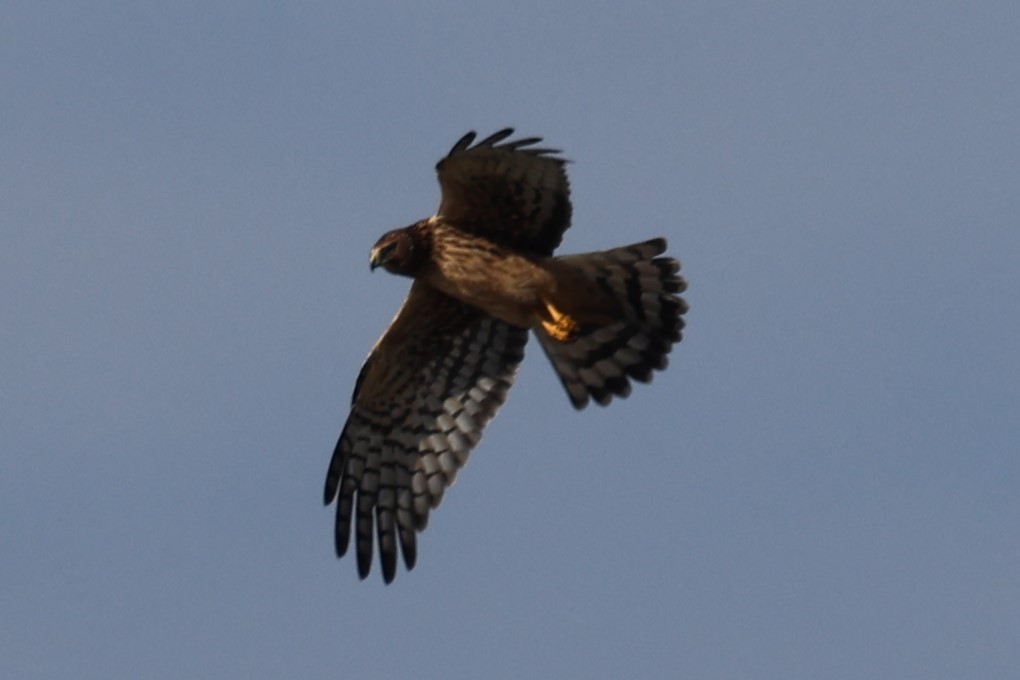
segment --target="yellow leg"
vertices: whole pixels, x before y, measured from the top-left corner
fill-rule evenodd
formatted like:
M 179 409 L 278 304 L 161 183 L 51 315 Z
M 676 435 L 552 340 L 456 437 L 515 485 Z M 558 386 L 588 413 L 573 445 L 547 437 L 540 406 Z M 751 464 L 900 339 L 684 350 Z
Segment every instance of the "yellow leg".
M 580 327 L 576 320 L 566 314 L 561 312 L 547 300 L 543 300 L 544 310 L 548 316 L 548 319 L 544 318 L 540 321 L 543 327 L 550 336 L 559 341 L 564 342 L 573 339 L 579 331 Z

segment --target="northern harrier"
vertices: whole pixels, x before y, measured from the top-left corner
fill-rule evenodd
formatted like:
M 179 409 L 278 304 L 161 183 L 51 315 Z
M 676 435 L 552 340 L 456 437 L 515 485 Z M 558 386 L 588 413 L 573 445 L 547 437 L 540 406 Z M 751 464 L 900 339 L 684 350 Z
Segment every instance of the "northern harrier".
M 408 570 L 416 564 L 416 536 L 481 437 L 482 430 L 504 402 L 532 329 L 577 410 L 593 399 L 602 406 L 631 392 L 630 379 L 648 383 L 654 370 L 664 370 L 671 347 L 680 340 L 686 304 L 678 295 L 686 288 L 675 259 L 661 256 L 667 243 L 661 238 L 605 251 L 558 257 L 552 256 L 571 220 L 569 186 L 558 150 L 535 147 L 540 137 L 505 141 L 514 131 L 506 128 L 473 145 L 475 132 L 467 133 L 436 166 L 442 194 L 438 214 L 382 236 L 371 251 L 370 265 L 414 279 L 404 304 L 372 350 L 356 381 L 350 414 L 329 463 L 325 487 L 325 504 L 337 501 L 335 540 L 338 556 L 347 553 L 354 520 L 359 577 L 365 578 L 371 570 L 374 533 L 378 542 L 383 578 L 389 584 L 396 574 L 398 547 Z

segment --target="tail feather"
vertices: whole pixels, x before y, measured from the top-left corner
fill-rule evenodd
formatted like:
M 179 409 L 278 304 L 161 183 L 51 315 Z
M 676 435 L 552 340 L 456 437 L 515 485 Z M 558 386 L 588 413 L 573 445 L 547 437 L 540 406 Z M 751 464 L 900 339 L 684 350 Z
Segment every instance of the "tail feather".
M 680 263 L 673 258 L 659 257 L 666 249 L 666 240 L 661 238 L 605 251 L 556 258 L 557 268 L 564 267 L 573 272 L 572 279 L 583 281 L 589 291 L 593 286 L 614 302 L 615 312 L 611 317 L 583 323 L 577 335 L 564 342 L 551 337 L 540 325 L 535 328 L 539 341 L 560 378 L 574 407 L 581 410 L 592 398 L 601 405 L 608 405 L 614 396 L 622 398 L 631 394 L 631 380 L 650 382 L 654 371 L 666 369 L 668 353 L 681 338 L 687 304 L 678 294 L 685 290 L 687 284 L 679 274 Z

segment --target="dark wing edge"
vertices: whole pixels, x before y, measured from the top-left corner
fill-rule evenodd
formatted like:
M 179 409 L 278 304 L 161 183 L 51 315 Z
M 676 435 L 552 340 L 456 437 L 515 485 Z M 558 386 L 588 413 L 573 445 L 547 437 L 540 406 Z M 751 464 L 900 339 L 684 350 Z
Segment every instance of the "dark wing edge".
M 551 255 L 569 226 L 572 213 L 569 184 L 564 167 L 568 160 L 556 156 L 560 150 L 535 146 L 543 141 L 539 136 L 506 141 L 514 132 L 513 128 L 505 128 L 475 143 L 476 134 L 473 130 L 460 138 L 436 167 L 442 195 L 438 216 L 461 229 L 503 245 L 541 255 Z
M 486 148 L 491 148 L 508 151 L 520 151 L 537 156 L 555 155 L 561 153 L 560 149 L 542 148 L 523 149 L 543 141 L 542 137 L 529 137 L 500 144 L 504 140 L 512 135 L 516 131 L 511 127 L 507 127 L 492 134 L 471 147 L 478 134 L 472 130 L 461 137 L 453 146 L 445 158 L 440 160 L 435 167 L 438 172 L 446 161 L 463 152 L 475 149 Z M 553 159 L 562 163 L 570 162 L 565 159 Z
M 430 510 L 437 507 L 488 423 L 502 405 L 522 359 L 528 331 L 503 323 L 444 295 L 422 283 L 415 283 L 402 309 L 373 350 L 359 374 L 352 408 L 329 463 L 323 499 L 327 505 L 336 500 L 335 548 L 339 557 L 348 551 L 353 523 L 359 576 L 363 579 L 370 573 L 376 537 L 384 582 L 391 583 L 396 574 L 398 548 L 408 571 L 414 567 L 417 554 L 416 536 L 426 527 Z

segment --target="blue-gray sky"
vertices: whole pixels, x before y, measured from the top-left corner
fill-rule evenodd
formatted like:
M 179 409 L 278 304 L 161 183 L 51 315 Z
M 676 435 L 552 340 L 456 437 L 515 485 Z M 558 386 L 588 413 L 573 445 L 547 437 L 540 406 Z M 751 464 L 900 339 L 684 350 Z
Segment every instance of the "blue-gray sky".
M 1020 229 L 1020 7 L 1014 2 L 522 2 L 481 3 L 4 2 L 0 14 L 0 676 L 15 678 L 206 677 L 917 678 L 1011 678 L 1020 664 Z M 360 364 L 402 299 L 408 282 L 367 268 L 368 250 L 380 233 L 433 213 L 438 201 L 432 164 L 469 128 L 485 134 L 509 124 L 568 155 L 576 212 L 563 251 L 595 250 L 664 234 L 690 281 L 688 330 L 666 373 L 609 408 L 574 413 L 541 352 L 533 345 L 508 401 L 420 540 L 419 566 L 388 587 L 332 554 L 332 511 L 321 506 L 322 480 Z

